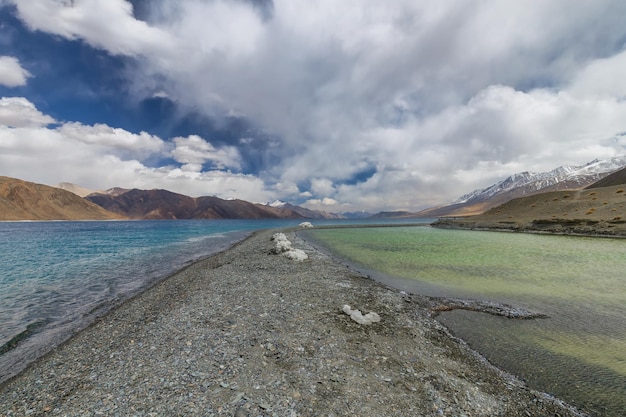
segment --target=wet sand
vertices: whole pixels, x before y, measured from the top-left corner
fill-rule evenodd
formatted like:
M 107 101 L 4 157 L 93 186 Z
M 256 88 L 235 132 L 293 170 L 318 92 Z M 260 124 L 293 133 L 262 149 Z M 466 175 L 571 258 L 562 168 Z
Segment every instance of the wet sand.
M 290 232 L 285 232 L 295 248 L 303 250 L 310 258 L 300 262 L 273 253 L 272 231 L 258 232 L 229 250 L 188 267 L 117 308 L 0 387 L 0 415 L 5 416 L 115 416 L 355 416 L 580 416 L 575 410 L 560 401 L 529 389 L 521 381 L 495 368 L 433 319 L 432 300 L 386 287 L 330 259 Z M 364 313 L 376 312 L 381 321 L 360 325 L 342 310 L 346 304 Z

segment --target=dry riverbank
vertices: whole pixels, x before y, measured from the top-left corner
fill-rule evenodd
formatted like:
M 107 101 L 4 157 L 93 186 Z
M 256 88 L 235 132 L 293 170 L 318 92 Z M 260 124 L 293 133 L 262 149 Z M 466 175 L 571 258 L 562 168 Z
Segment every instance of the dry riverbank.
M 0 416 L 78 416 L 117 415 L 156 416 L 438 416 L 574 416 L 578 414 L 560 402 L 528 389 L 519 381 L 495 369 L 432 319 L 429 300 L 382 286 L 333 261 L 290 233 L 286 234 L 294 246 L 308 254 L 309 260 L 297 261 L 272 253 L 271 231 L 256 234 L 227 251 L 193 265 L 121 306 L 58 348 L 0 388 Z M 341 310 L 347 304 L 365 314 L 371 311 L 378 314 L 381 321 L 360 325 Z

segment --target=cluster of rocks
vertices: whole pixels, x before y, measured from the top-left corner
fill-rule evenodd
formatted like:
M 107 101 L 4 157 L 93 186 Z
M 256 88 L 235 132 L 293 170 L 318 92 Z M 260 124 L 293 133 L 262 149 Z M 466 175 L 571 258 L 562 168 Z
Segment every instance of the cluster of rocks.
M 271 252 L 275 254 L 279 254 L 293 260 L 298 261 L 303 261 L 308 259 L 308 255 L 303 250 L 299 249 L 293 248 L 291 242 L 284 233 L 275 233 L 272 237 L 272 241 L 274 241 L 275 245 Z

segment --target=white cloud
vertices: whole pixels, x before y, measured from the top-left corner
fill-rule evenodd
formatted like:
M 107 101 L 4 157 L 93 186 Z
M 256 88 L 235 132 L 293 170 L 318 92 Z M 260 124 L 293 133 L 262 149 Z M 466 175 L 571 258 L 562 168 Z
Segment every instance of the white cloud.
M 326 196 L 351 203 L 351 209 L 365 208 L 414 210 L 421 207 L 433 206 L 455 199 L 465 192 L 492 184 L 513 173 L 528 170 L 540 172 L 550 170 L 562 164 L 582 164 L 597 157 L 606 158 L 626 153 L 624 144 L 613 139 L 616 133 L 624 130 L 626 117 L 626 102 L 608 97 L 579 99 L 565 91 L 558 92 L 541 89 L 526 93 L 504 86 L 492 86 L 480 92 L 464 105 L 454 106 L 428 117 L 412 118 L 401 127 L 374 129 L 362 135 L 356 145 L 344 147 L 339 143 L 324 157 L 315 158 L 330 149 L 325 145 L 313 143 L 308 151 L 290 161 L 285 175 L 303 177 L 311 172 L 331 174 L 324 178 L 314 178 L 311 182 L 311 190 L 315 196 Z M 364 152 L 377 162 L 375 175 L 361 183 L 342 185 L 341 180 L 349 170 L 362 164 Z M 318 199 L 311 199 L 311 204 L 320 205 Z M 362 152 L 349 152 L 360 147 Z
M 217 148 L 202 138 L 196 135 L 192 135 L 188 137 L 177 137 L 172 140 L 176 146 L 172 153 L 173 158 L 178 162 L 185 164 L 185 170 L 193 172 L 201 171 L 203 164 L 210 162 L 213 168 L 218 169 L 232 168 L 237 169 L 241 169 L 241 156 L 237 148 L 230 146 L 225 146 Z
M 152 27 L 141 21 L 134 18 L 131 4 L 125 0 L 77 0 L 67 1 L 45 0 L 40 1 L 22 0 L 13 0 L 16 6 L 20 17 L 29 27 L 64 37 L 68 39 L 81 39 L 95 47 L 104 49 L 114 54 L 129 55 L 141 55 L 145 54 L 154 55 L 162 54 L 173 49 L 176 42 L 170 35 L 156 27 Z
M 311 181 L 311 190 L 314 194 L 319 195 L 331 195 L 336 191 L 333 185 L 333 181 L 327 178 L 313 178 Z
M 626 8 L 613 1 L 595 5 L 532 1 L 517 5 L 507 3 L 463 1 L 454 5 L 394 1 L 383 4 L 364 4 L 358 1 L 309 3 L 276 0 L 270 20 L 252 15 L 243 2 L 224 10 L 217 1 L 204 6 L 180 6 L 175 17 L 158 23 L 195 50 L 192 63 L 177 67 L 147 66 L 147 74 L 161 73 L 170 79 L 179 102 L 192 102 L 214 115 L 216 108 L 235 109 L 281 136 L 284 158 L 278 166 L 267 168 L 277 182 L 311 182 L 312 200 L 327 198 L 364 204 L 369 208 L 409 208 L 453 199 L 475 185 L 468 180 L 495 181 L 509 169 L 552 168 L 563 163 L 574 163 L 612 152 L 607 143 L 599 149 L 595 142 L 625 129 L 622 104 L 613 99 L 595 100 L 578 99 L 552 85 L 566 85 L 579 69 L 594 61 L 594 54 L 606 55 L 603 45 L 624 37 L 623 25 L 612 16 L 623 14 Z M 226 23 L 246 20 L 252 29 L 246 40 L 226 41 L 199 22 L 200 14 Z M 368 182 L 342 186 L 342 182 L 371 166 L 377 166 L 377 176 Z M 609 22 L 609 26 L 589 33 L 589 16 Z M 568 7 L 568 18 L 556 20 L 552 17 L 563 7 Z M 515 87 L 539 81 L 539 88 L 530 91 Z M 501 169 L 483 172 L 486 166 L 496 166 Z
M 13 57 L 5 56 L 0 56 L 0 84 L 9 87 L 17 87 L 26 85 L 28 79 L 31 75 L 28 71 L 21 67 L 19 60 Z
M 193 110 L 215 117 L 228 114 L 248 117 L 280 141 L 271 151 L 276 165 L 261 167 L 262 176 L 277 198 L 300 195 L 314 204 L 323 205 L 325 200 L 353 205 L 352 209 L 416 209 L 444 202 L 520 170 L 548 170 L 564 163 L 579 163 L 624 152 L 622 142 L 608 140 L 626 129 L 625 38 L 626 1 L 612 0 L 573 2 L 567 0 L 514 2 L 462 0 L 455 2 L 418 2 L 410 0 L 390 0 L 386 2 L 274 0 L 271 11 L 263 13 L 246 1 L 163 0 L 149 3 L 147 22 L 135 19 L 128 1 L 75 0 L 70 8 L 64 2 L 15 0 L 21 17 L 32 28 L 83 41 L 114 54 L 142 56 L 131 76 L 135 92 L 155 92 Z M 234 146 L 250 146 L 255 139 L 245 137 L 230 146 L 216 147 L 200 137 L 176 138 L 170 155 L 182 166 L 167 168 L 169 184 L 191 184 L 191 177 L 206 185 L 230 179 L 243 189 L 261 180 L 222 172 L 226 177 L 203 178 L 202 167 L 208 162 L 216 169 L 240 169 L 246 162 Z M 97 134 L 99 146 L 107 142 L 110 154 L 123 158 L 118 141 Z M 157 141 L 135 137 L 132 150 L 144 145 L 151 152 Z M 310 189 L 299 189 L 294 185 L 310 182 Z M 376 171 L 368 179 L 356 174 Z M 165 81 L 155 89 L 155 79 Z
M 0 125 L 4 125 L 14 127 L 30 127 L 45 126 L 56 122 L 52 117 L 42 114 L 39 110 L 37 110 L 34 104 L 25 98 L 21 97 L 2 97 L 0 100 Z
M 151 189 L 162 188 L 193 196 L 214 195 L 223 198 L 240 198 L 256 202 L 276 200 L 276 192 L 268 189 L 259 177 L 214 169 L 205 171 L 185 169 L 186 165 L 180 166 L 149 166 L 148 161 L 169 157 L 171 151 L 162 139 L 144 132 L 138 134 L 100 124 L 89 126 L 74 122 L 62 124 L 55 128 L 48 128 L 41 120 L 48 121 L 49 116 L 43 115 L 28 100 L 21 98 L 5 98 L 0 101 L 0 163 L 2 174 L 35 182 L 52 185 L 62 182 L 70 182 L 93 189 L 104 189 L 114 187 Z M 210 160 L 218 165 L 227 163 L 233 166 L 238 164 L 238 155 L 236 149 L 228 147 L 217 149 L 199 137 L 192 136 L 188 138 L 176 138 L 179 163 L 188 164 L 196 160 Z M 16 105 L 23 107 L 24 114 L 20 123 L 5 123 L 2 113 L 2 103 L 13 109 Z
M 102 148 L 121 156 L 137 158 L 145 158 L 153 154 L 160 153 L 165 147 L 165 143 L 159 138 L 142 131 L 138 134 L 134 134 L 123 129 L 115 128 L 102 124 L 97 124 L 90 126 L 75 122 L 71 122 L 61 125 L 58 129 L 59 133 L 66 139 L 84 143 L 84 144 Z
M 331 198 L 326 197 L 322 199 L 311 199 L 306 201 L 303 205 L 305 207 L 313 210 L 328 211 L 335 212 L 342 211 L 341 205 L 338 201 Z
M 591 62 L 575 75 L 571 86 L 567 89 L 573 94 L 584 97 L 586 96 L 597 97 L 614 97 L 622 100 L 626 100 L 626 73 L 626 50 L 611 57 L 596 60 Z

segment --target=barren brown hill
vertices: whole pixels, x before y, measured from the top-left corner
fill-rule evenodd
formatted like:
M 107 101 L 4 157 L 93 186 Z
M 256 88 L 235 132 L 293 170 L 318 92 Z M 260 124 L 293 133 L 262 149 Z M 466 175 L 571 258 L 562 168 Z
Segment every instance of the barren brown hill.
M 542 231 L 558 233 L 597 235 L 615 235 L 626 236 L 626 186 L 620 185 L 580 190 L 547 192 L 513 200 L 491 209 L 480 215 L 472 216 L 460 219 L 443 219 L 437 222 L 434 226 L 443 227 L 452 227 L 476 229 L 505 229 L 523 231 Z
M 0 176 L 0 220 L 103 220 L 122 219 L 126 217 L 106 210 L 70 192 L 57 188 L 25 181 L 8 177 Z
M 110 211 L 135 219 L 185 219 L 190 218 L 196 207 L 195 200 L 196 199 L 164 190 L 142 190 L 134 189 L 121 194 L 92 194 L 86 197 L 86 199 Z
M 289 206 L 280 208 L 257 204 L 241 200 L 226 200 L 215 197 L 201 197 L 195 198 L 165 190 L 144 190 L 134 189 L 123 193 L 100 193 L 92 194 L 86 197 L 90 201 L 110 211 L 135 219 L 258 219 L 289 218 L 298 219 L 307 217 L 297 211 L 295 207 Z

